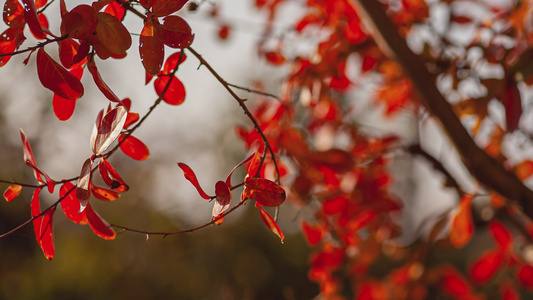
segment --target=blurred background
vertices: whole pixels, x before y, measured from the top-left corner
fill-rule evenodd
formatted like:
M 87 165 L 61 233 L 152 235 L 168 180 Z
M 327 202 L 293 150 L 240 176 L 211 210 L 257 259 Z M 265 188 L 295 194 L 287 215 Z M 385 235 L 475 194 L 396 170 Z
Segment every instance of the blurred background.
M 319 293 L 316 286 L 307 280 L 309 250 L 298 229 L 297 212 L 288 205 L 282 206 L 280 224 L 286 236 L 285 245 L 266 228 L 253 205 L 246 205 L 227 218 L 223 225 L 209 227 L 190 234 L 163 237 L 126 232 L 119 234 L 115 241 L 105 241 L 94 235 L 88 226 L 81 226 L 70 222 L 58 208 L 54 216 L 56 257 L 50 262 L 46 260 L 35 240 L 32 226 L 27 226 L 0 240 L 0 299 L 310 299 Z M 109 160 L 132 189 L 115 202 L 91 201 L 97 212 L 109 222 L 138 229 L 158 231 L 172 231 L 198 226 L 210 220 L 212 204 L 200 198 L 175 163 L 184 161 L 195 170 L 204 189 L 209 193 L 213 193 L 215 181 L 225 179 L 231 168 L 248 155 L 233 132 L 236 125 L 250 126 L 237 104 L 222 87 L 191 55 L 176 74 L 187 88 L 186 103 L 176 107 L 162 103 L 134 135 L 150 147 L 151 155 L 146 162 L 137 162 L 122 154 L 115 155 Z M 39 167 L 56 180 L 77 176 L 85 159 L 90 156 L 89 139 L 97 112 L 107 107 L 108 101 L 99 93 L 88 73 L 82 78 L 86 94 L 78 101 L 74 115 L 66 122 L 58 121 L 52 110 L 52 93 L 40 85 L 33 56 L 27 66 L 22 65 L 26 54 L 13 57 L 9 63 L 0 69 L 0 102 L 3 108 L 0 112 L 0 178 L 35 184 L 31 169 L 24 165 L 19 129 L 23 129 L 28 137 Z M 193 45 L 227 82 L 249 87 L 259 78 L 269 78 L 267 89 L 279 83 L 281 71 L 273 69 L 257 59 L 255 47 L 262 31 L 265 16 L 254 10 L 251 0 L 205 2 L 194 12 L 183 9 L 180 13 L 188 22 L 196 35 Z M 138 55 L 138 35 L 143 25 L 141 20 L 133 15 L 126 15 L 125 25 L 133 34 L 133 44 L 125 59 L 96 62 L 104 80 L 120 98 L 132 99 L 132 110 L 143 116 L 157 97 L 152 84 L 144 86 L 145 74 Z M 13 202 L 0 204 L 0 233 L 6 232 L 27 220 L 30 215 L 29 204 L 33 190 L 26 187 Z M 59 3 L 54 3 L 46 9 L 51 31 L 58 32 Z M 41 193 L 42 207 L 57 200 L 59 186 L 53 194 Z M 226 39 L 219 38 L 219 30 L 229 24 L 229 33 Z M 44 47 L 52 56 L 57 57 L 57 46 L 52 44 Z M 28 31 L 23 48 L 36 44 Z M 240 170 L 233 174 L 234 181 L 242 180 L 244 173 Z M 255 96 L 245 92 L 238 93 L 253 102 Z M 67 1 L 68 10 L 74 8 L 79 2 Z M 213 9 L 219 10 L 218 18 L 211 17 Z M 166 56 L 175 52 L 167 47 Z M 3 192 L 8 185 L 0 183 Z

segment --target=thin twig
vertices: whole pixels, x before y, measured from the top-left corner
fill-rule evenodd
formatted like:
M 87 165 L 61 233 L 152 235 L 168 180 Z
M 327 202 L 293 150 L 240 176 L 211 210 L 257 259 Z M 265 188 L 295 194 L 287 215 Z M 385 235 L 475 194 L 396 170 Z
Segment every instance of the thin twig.
M 241 206 L 245 204 L 248 199 L 241 201 L 236 205 L 222 214 L 214 218 L 210 221 L 202 225 L 195 227 L 187 229 L 175 231 L 168 232 L 152 231 L 148 231 L 130 228 L 124 226 L 113 224 L 109 226 L 117 228 L 124 230 L 122 231 L 127 231 L 145 234 L 148 235 L 161 235 L 164 237 L 171 235 L 181 234 L 186 233 L 190 233 L 196 231 L 214 224 L 219 220 L 223 218 L 231 213 Z
M 210 72 L 224 87 L 230 94 L 239 104 L 243 110 L 246 116 L 250 119 L 254 126 L 257 132 L 258 132 L 262 139 L 271 156 L 272 161 L 274 165 L 277 176 L 277 180 L 278 184 L 280 180 L 280 175 L 274 152 L 271 147 L 269 142 L 254 116 L 249 110 L 245 103 L 245 99 L 240 98 L 231 88 L 231 87 L 213 68 L 201 55 L 192 48 L 188 47 L 187 49 L 200 61 L 201 65 L 204 65 Z
M 36 50 L 43 47 L 48 44 L 61 41 L 67 39 L 69 35 L 66 35 L 52 39 L 49 39 L 43 42 L 41 42 L 34 46 L 26 48 L 27 49 L 15 51 L 10 53 L 0 53 L 0 57 L 17 55 L 20 54 Z

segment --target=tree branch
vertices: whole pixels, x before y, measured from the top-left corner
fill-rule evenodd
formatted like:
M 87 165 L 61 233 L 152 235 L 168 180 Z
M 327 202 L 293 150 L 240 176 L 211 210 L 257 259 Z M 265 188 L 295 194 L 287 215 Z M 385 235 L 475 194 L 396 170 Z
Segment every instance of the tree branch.
M 533 218 L 533 192 L 528 188 L 513 174 L 508 171 L 484 151 L 478 147 L 453 111 L 451 106 L 437 88 L 435 81 L 435 76 L 428 71 L 420 57 L 413 53 L 408 47 L 405 41 L 399 34 L 395 26 L 386 15 L 380 3 L 376 0 L 349 0 L 354 2 L 356 9 L 363 20 L 369 21 L 369 26 L 373 36 L 382 51 L 399 62 L 404 71 L 411 80 L 419 95 L 422 102 L 427 108 L 440 122 L 443 128 L 459 154 L 465 166 L 474 178 L 486 187 L 495 191 L 512 201 L 516 201 L 530 218 Z

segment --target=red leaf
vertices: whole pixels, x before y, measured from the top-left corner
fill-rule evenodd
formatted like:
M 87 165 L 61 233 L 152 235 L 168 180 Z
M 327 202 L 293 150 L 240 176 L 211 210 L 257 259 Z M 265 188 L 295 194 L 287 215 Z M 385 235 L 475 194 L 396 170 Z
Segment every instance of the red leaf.
M 58 42 L 59 52 L 60 61 L 64 67 L 69 68 L 72 66 L 73 62 L 80 45 L 77 42 L 70 38 L 68 38 Z
M 100 12 L 97 15 L 98 19 L 98 23 L 96 29 L 96 36 L 109 51 L 113 54 L 119 55 L 126 54 L 126 51 L 130 48 L 132 43 L 131 36 L 129 32 L 119 19 L 109 14 Z
M 133 136 L 129 136 L 126 140 L 124 140 L 125 134 L 121 134 L 119 137 L 120 149 L 127 155 L 132 158 L 136 160 L 143 161 L 149 158 L 150 155 L 148 147 L 141 141 Z
M 34 231 L 37 241 L 43 252 L 43 253 L 48 260 L 52 260 L 55 254 L 54 240 L 53 231 L 53 215 L 56 209 L 53 207 L 47 210 L 43 215 L 39 216 L 41 212 L 39 200 L 39 196 L 41 189 L 37 188 L 34 192 L 31 202 L 31 213 L 32 217 L 36 217 L 33 220 Z
M 70 219 L 74 223 L 83 225 L 88 223 L 85 210 L 81 211 L 82 209 L 80 202 L 76 197 L 77 191 L 74 185 L 69 182 L 65 182 L 61 188 L 60 187 L 59 195 L 62 200 L 60 203 L 63 211 L 69 220 Z
M 24 132 L 20 128 L 21 137 L 23 146 L 24 160 L 26 164 L 32 168 L 34 172 L 34 176 L 38 182 L 43 183 L 43 181 L 40 175 L 43 175 L 47 184 L 47 187 L 50 193 L 54 193 L 53 192 L 55 184 L 51 178 L 45 173 L 38 168 L 32 151 L 30 145 Z
M 180 17 L 175 15 L 171 15 L 164 18 L 161 27 L 160 27 L 164 44 L 172 48 L 177 48 L 181 49 L 189 47 L 193 43 L 194 36 L 191 31 L 191 29 L 186 21 Z
M 248 167 L 247 172 L 248 176 L 253 177 L 259 176 L 258 175 L 259 169 L 262 163 L 263 158 L 261 156 L 258 152 L 256 152 L 253 157 Z
M 284 236 L 281 230 L 275 221 L 262 206 L 259 206 L 258 208 L 262 219 L 266 226 L 274 233 L 279 237 L 282 243 L 284 242 Z
M 86 210 L 88 222 L 91 228 L 95 234 L 103 239 L 107 240 L 111 240 L 115 239 L 116 235 L 114 230 L 109 223 L 99 216 L 92 208 L 89 203 Z
M 152 0 L 151 5 L 152 9 L 151 10 L 154 17 L 161 17 L 169 15 L 179 10 L 186 4 L 188 0 Z
M 182 170 L 184 173 L 185 178 L 192 183 L 194 187 L 195 187 L 202 198 L 208 200 L 214 197 L 207 195 L 201 187 L 195 174 L 193 170 L 187 165 L 183 163 L 178 163 L 178 165 Z
M 97 15 L 95 11 L 91 6 L 84 4 L 77 6 L 65 15 L 62 18 L 61 26 L 60 27 L 62 36 L 68 34 L 70 38 L 83 39 L 83 40 L 94 39 L 93 34 L 95 31 L 98 23 L 98 19 Z
M 511 244 L 512 240 L 511 234 L 510 233 L 499 221 L 495 220 L 489 223 L 488 227 L 494 238 L 499 245 L 501 247 L 505 249 L 509 248 Z
M 519 295 L 519 293 L 513 285 L 508 282 L 504 282 L 499 284 L 499 289 L 501 297 L 500 299 L 505 300 L 519 300 L 521 299 Z
M 453 267 L 448 268 L 443 276 L 441 286 L 442 291 L 451 296 L 456 297 L 462 297 L 470 295 L 471 291 L 471 287 L 470 286 L 464 277 L 459 274 Z
M 281 65 L 285 63 L 286 61 L 285 57 L 282 55 L 277 51 L 271 51 L 264 53 L 264 55 L 267 61 L 272 64 L 275 65 Z
M 17 184 L 13 184 L 15 185 L 10 185 L 5 191 L 3 195 L 6 201 L 9 202 L 11 201 L 19 195 L 22 189 L 22 186 Z
M 455 247 L 460 248 L 466 245 L 470 240 L 473 234 L 474 229 L 473 224 L 471 210 L 472 195 L 465 195 L 461 200 L 459 205 L 459 209 L 453 219 L 450 231 L 450 241 Z
M 520 118 L 522 114 L 522 103 L 520 93 L 516 84 L 512 81 L 506 85 L 506 90 L 502 100 L 502 102 L 505 108 L 506 118 L 507 131 L 512 132 L 518 128 Z
M 154 86 L 157 94 L 167 103 L 171 105 L 179 105 L 183 103 L 185 99 L 186 93 L 185 88 L 183 84 L 177 77 L 173 76 L 172 77 L 168 76 L 158 76 L 154 82 Z M 165 88 L 169 83 L 169 86 L 166 91 Z M 164 92 L 165 92 L 163 96 L 162 93 Z
M 499 250 L 492 249 L 486 252 L 474 262 L 472 264 L 469 269 L 469 274 L 472 279 L 478 284 L 483 284 L 490 280 L 498 270 L 502 264 L 504 256 L 504 252 Z
M 524 287 L 529 288 L 533 288 L 533 266 L 529 265 L 525 265 L 521 266 L 517 273 L 517 277 L 520 282 Z
M 54 94 L 52 104 L 54 113 L 60 121 L 65 121 L 69 119 L 73 115 L 75 108 L 76 104 L 76 100 L 72 100 L 63 98 L 56 94 Z M 78 66 L 69 71 L 80 80 L 83 73 L 83 68 Z
M 40 47 L 37 53 L 37 69 L 39 78 L 43 86 L 49 89 L 63 98 L 75 100 L 81 97 L 84 92 L 83 86 L 78 78 L 71 74 L 54 60 Z
M 243 196 L 250 199 L 254 200 L 258 202 L 262 205 L 269 207 L 273 207 L 281 205 L 285 200 L 286 197 L 284 189 L 274 182 L 266 179 L 247 177 L 245 180 L 245 189 L 243 192 Z
M 115 102 L 120 102 L 120 100 L 115 94 L 103 80 L 95 64 L 94 58 L 90 58 L 87 64 L 88 69 L 91 74 L 96 85 L 105 97 L 109 100 Z
M 130 127 L 133 124 L 138 121 L 140 117 L 138 113 L 136 113 L 128 112 L 127 118 L 126 121 L 124 125 L 124 129 L 126 129 Z
M 104 12 L 109 14 L 115 17 L 119 20 L 123 20 L 126 10 L 120 4 L 115 1 L 113 1 L 105 8 Z
M 213 207 L 212 212 L 212 217 L 216 217 L 222 214 L 229 208 L 231 201 L 231 192 L 229 187 L 222 181 L 218 181 L 215 186 L 216 200 Z M 218 225 L 222 222 L 218 223 L 216 224 Z
M 157 23 L 153 24 L 150 18 L 145 23 L 140 35 L 139 50 L 141 61 L 146 71 L 150 74 L 154 75 L 158 73 L 161 68 L 164 58 L 164 44 L 162 40 L 161 35 L 158 28 L 159 24 Z
M 102 112 L 98 115 L 91 137 L 91 149 L 96 156 L 100 155 L 116 140 L 124 126 L 127 116 L 127 111 L 125 107 L 121 106 L 118 106 L 111 110 L 107 113 L 100 119 Z
M 17 28 L 9 28 L 4 31 L 0 36 L 0 54 L 6 54 L 11 53 L 17 50 L 20 45 L 25 39 L 23 32 L 24 27 Z M 7 55 L 0 58 L 0 67 L 6 64 L 10 59 L 12 55 Z
M 229 36 L 230 32 L 230 28 L 229 25 L 225 24 L 222 24 L 219 28 L 218 33 L 218 37 L 223 40 L 226 40 Z
M 90 195 L 91 174 L 92 166 L 92 160 L 89 158 L 85 160 L 85 161 L 82 167 L 77 183 L 77 192 L 76 196 L 80 203 L 80 212 L 82 212 L 86 207 L 88 203 Z
M 187 56 L 186 56 L 185 52 L 181 51 L 178 51 L 167 58 L 164 64 L 162 72 L 166 75 L 166 74 L 170 74 L 177 66 L 185 61 Z M 181 61 L 180 59 L 181 56 Z
M 104 181 L 112 190 L 120 192 L 124 192 L 129 190 L 129 186 L 125 182 L 118 173 L 106 159 L 102 158 L 98 166 L 99 172 L 101 176 Z
M 59 96 L 56 94 L 54 94 L 52 103 L 55 116 L 61 121 L 65 121 L 69 119 L 73 114 L 75 109 L 76 101 L 77 100 L 72 100 L 63 98 Z
M 97 199 L 105 201 L 112 201 L 118 199 L 121 195 L 118 193 L 112 190 L 107 189 L 91 184 L 90 189 L 91 187 L 91 192 Z
M 305 238 L 308 243 L 311 247 L 314 247 L 318 245 L 322 239 L 323 235 L 323 231 L 320 227 L 311 225 L 305 221 L 303 221 L 302 224 L 302 230 Z
M 4 23 L 10 27 L 14 28 L 19 27 L 23 27 L 26 23 L 24 16 L 24 11 L 23 7 L 18 0 L 7 0 L 4 5 L 3 13 L 3 17 Z
M 46 37 L 45 33 L 41 27 L 37 14 L 37 11 L 34 0 L 21 0 L 24 10 L 24 17 L 33 35 L 38 39 L 45 39 Z
M 253 153 L 248 157 L 246 158 L 234 167 L 229 174 L 225 182 L 225 183 L 231 190 L 232 185 L 231 184 L 231 177 L 233 173 L 236 169 L 249 161 L 253 158 L 255 157 L 255 153 Z

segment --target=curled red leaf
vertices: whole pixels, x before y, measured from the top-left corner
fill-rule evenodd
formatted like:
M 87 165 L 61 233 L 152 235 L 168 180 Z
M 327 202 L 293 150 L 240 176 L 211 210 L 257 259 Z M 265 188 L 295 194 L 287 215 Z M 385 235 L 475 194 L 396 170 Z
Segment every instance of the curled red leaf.
M 89 203 L 86 210 L 88 223 L 95 234 L 101 238 L 107 240 L 112 240 L 116 237 L 116 233 L 109 223 L 102 218 L 98 213 L 94 211 Z
M 280 238 L 282 244 L 283 242 L 284 244 L 284 235 L 276 222 L 265 209 L 261 206 L 258 207 L 260 214 L 260 215 L 263 221 L 268 228 Z
M 193 185 L 197 190 L 200 196 L 204 199 L 208 200 L 214 197 L 207 195 L 201 187 L 196 176 L 194 172 L 189 166 L 184 163 L 178 163 L 178 165 L 182 170 L 184 173 L 185 178 L 193 184 Z
M 120 133 L 126 121 L 127 115 L 127 109 L 123 106 L 118 106 L 111 110 L 102 117 L 103 112 L 100 112 L 96 120 L 91 137 L 91 149 L 95 155 L 100 155 L 116 140 Z
M 129 187 L 110 163 L 104 158 L 99 162 L 98 169 L 101 176 L 104 181 L 112 190 L 120 192 L 126 192 L 129 188 Z
M 93 184 L 91 184 L 91 192 L 97 199 L 105 201 L 113 201 L 119 198 L 120 198 L 121 195 L 115 191 L 100 187 Z

